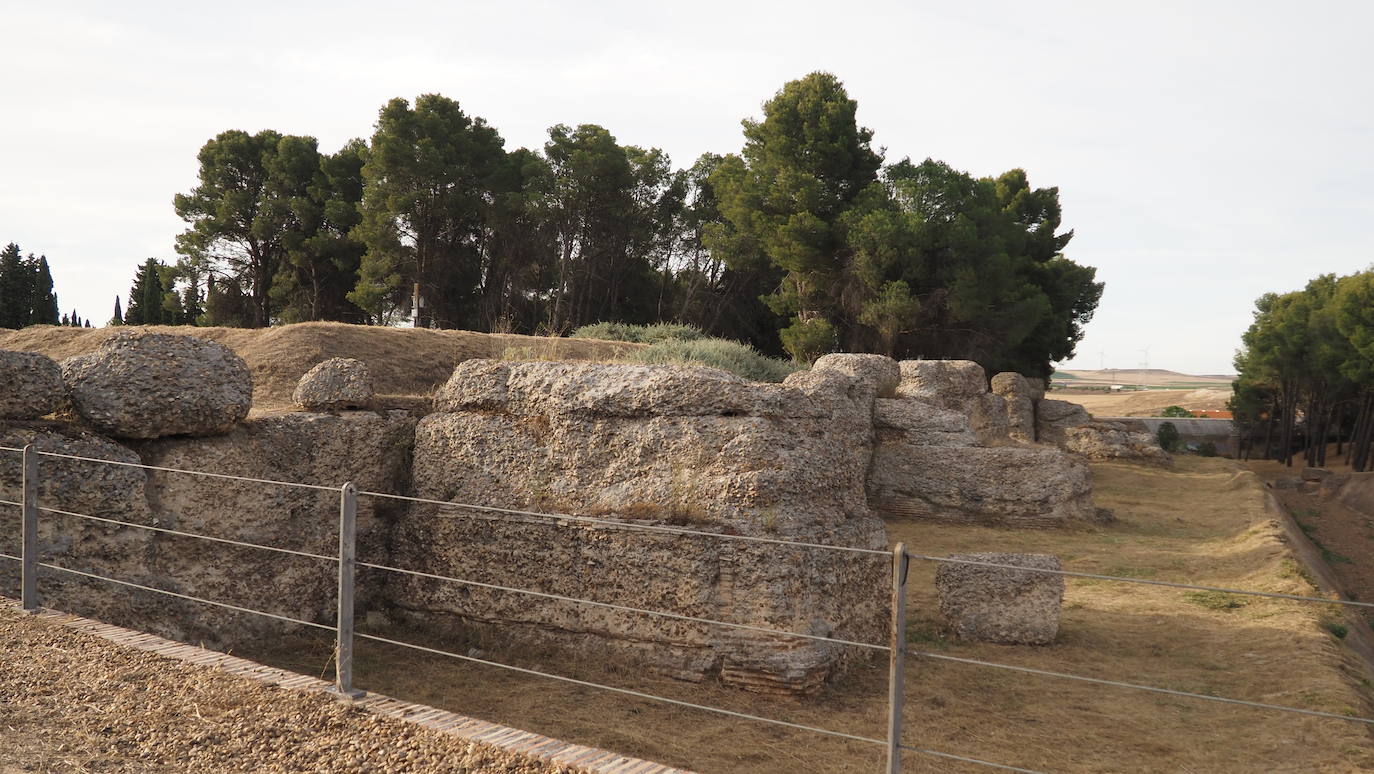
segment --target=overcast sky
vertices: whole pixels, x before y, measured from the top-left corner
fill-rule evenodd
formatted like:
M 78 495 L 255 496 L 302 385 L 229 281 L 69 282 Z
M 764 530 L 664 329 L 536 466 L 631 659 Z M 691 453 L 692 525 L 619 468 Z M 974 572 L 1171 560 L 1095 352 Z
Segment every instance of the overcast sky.
M 888 159 L 933 157 L 982 176 L 1023 167 L 1034 185 L 1059 187 L 1073 260 L 1097 267 L 1107 291 L 1070 367 L 1137 367 L 1149 347 L 1149 365 L 1195 373 L 1227 373 L 1256 295 L 1299 288 L 1318 272 L 1352 272 L 1374 263 L 1374 78 L 1374 3 L 1136 3 L 1046 2 L 890 3 L 585 3 L 233 2 L 18 3 L 0 5 L 5 44 L 0 75 L 0 240 L 50 257 L 61 307 L 103 322 L 145 257 L 174 261 L 173 238 L 186 226 L 173 214 L 172 196 L 195 185 L 197 149 L 226 128 L 313 135 L 327 152 L 371 132 L 379 107 L 390 97 L 442 92 L 498 128 L 509 148 L 541 146 L 551 124 L 599 123 L 624 143 L 661 147 L 682 167 L 704 151 L 736 152 L 742 143 L 739 123 L 788 80 L 825 69 L 842 78 Z

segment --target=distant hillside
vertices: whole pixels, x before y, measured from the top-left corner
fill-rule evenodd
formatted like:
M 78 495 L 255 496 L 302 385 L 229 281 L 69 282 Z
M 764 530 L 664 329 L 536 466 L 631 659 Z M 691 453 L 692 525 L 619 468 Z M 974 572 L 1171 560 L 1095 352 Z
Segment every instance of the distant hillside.
M 1236 377 L 1229 375 L 1190 375 L 1164 369 L 1108 369 L 1104 370 L 1066 370 L 1056 371 L 1051 378 L 1057 381 L 1072 381 L 1075 386 L 1110 385 L 1135 385 L 1159 388 L 1193 388 L 1212 387 L 1229 389 L 1231 381 Z

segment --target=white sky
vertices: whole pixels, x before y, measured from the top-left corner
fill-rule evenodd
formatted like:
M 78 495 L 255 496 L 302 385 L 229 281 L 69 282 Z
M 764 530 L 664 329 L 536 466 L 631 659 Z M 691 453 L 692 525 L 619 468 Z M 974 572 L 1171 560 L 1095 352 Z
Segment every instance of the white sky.
M 171 197 L 194 186 L 198 148 L 228 128 L 314 135 L 326 152 L 371 133 L 378 109 L 390 97 L 442 92 L 497 127 L 511 147 L 540 147 L 553 123 L 601 123 L 624 143 L 661 147 L 682 167 L 704 151 L 733 152 L 742 145 L 739 123 L 788 80 L 819 68 L 842 78 L 889 159 L 934 157 L 983 176 L 1022 166 L 1035 186 L 1059 186 L 1066 227 L 1076 230 L 1069 257 L 1097 268 L 1108 289 L 1071 367 L 1136 367 L 1148 346 L 1150 365 L 1195 373 L 1227 373 L 1256 295 L 1298 288 L 1319 272 L 1353 272 L 1374 262 L 1374 98 L 1374 46 L 1374 3 L 1114 2 L 822 3 L 595 3 L 239 2 L 200 8 L 189 2 L 66 3 L 0 0 L 5 46 L 0 60 L 0 240 L 50 257 L 61 306 L 103 323 L 145 257 L 174 260 L 173 239 L 185 226 L 172 212 Z

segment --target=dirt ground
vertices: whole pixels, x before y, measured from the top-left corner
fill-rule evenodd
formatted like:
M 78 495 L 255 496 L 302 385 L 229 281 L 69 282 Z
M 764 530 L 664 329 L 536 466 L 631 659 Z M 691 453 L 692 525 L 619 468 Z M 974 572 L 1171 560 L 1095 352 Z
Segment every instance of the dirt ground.
M 914 658 L 907 664 L 906 744 L 1049 772 L 1352 772 L 1374 770 L 1374 738 L 1364 725 Z M 1088 580 L 1069 580 L 1059 640 L 1047 648 L 958 643 L 948 636 L 936 612 L 932 564 L 917 561 L 911 569 L 908 644 L 924 651 L 1351 715 L 1371 716 L 1365 669 L 1332 631 L 1343 612 L 1328 606 Z M 1118 463 L 1094 466 L 1098 503 L 1115 511 L 1114 524 L 1045 530 L 1015 530 L 891 521 L 890 534 L 917 552 L 938 555 L 971 550 L 1056 553 L 1071 570 L 1300 594 L 1316 593 L 1279 538 L 1279 527 L 1265 509 L 1263 484 L 1228 460 L 1181 457 L 1174 471 Z M 637 699 L 362 641 L 356 672 L 363 687 L 573 741 L 708 772 L 871 772 L 880 767 L 880 748 Z M 878 661 L 860 667 L 821 696 L 809 699 L 763 698 L 709 684 L 694 685 L 594 663 L 527 654 L 489 653 L 488 658 L 705 704 L 874 737 L 883 736 L 886 665 Z M 291 639 L 249 656 L 316 675 L 328 669 L 329 642 Z M 987 769 L 907 753 L 907 772 L 973 772 Z M 384 636 L 423 639 L 422 633 L 373 629 Z
M 1224 410 L 1232 394 L 1231 388 L 1220 389 L 1206 388 L 1189 390 L 1173 389 L 1110 392 L 1067 389 L 1055 389 L 1046 397 L 1080 404 L 1095 416 L 1150 417 L 1159 416 L 1161 411 L 1168 406 L 1177 405 L 1190 410 Z
M 519 774 L 560 774 L 565 770 L 356 709 L 322 695 L 286 691 L 227 674 L 127 648 L 21 614 L 12 607 L 0 607 L 0 774 L 27 772 L 126 774 L 237 772 L 448 772 Z

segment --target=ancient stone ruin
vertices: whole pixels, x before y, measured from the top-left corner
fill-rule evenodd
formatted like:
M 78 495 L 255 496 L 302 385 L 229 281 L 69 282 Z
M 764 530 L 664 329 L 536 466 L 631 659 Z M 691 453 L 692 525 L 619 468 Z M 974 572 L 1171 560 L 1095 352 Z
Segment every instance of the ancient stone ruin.
M 358 517 L 358 557 L 365 562 L 478 581 L 476 586 L 363 568 L 358 577 L 359 618 L 418 626 L 449 647 L 517 647 L 619 659 L 695 681 L 710 677 L 758 691 L 813 692 L 864 653 L 837 644 L 609 609 L 492 588 L 507 587 L 765 628 L 875 643 L 885 639 L 888 564 L 884 557 L 740 540 L 744 536 L 881 550 L 888 544 L 881 516 L 1042 527 L 1093 520 L 1088 434 L 1112 445 L 1107 431 L 1044 400 L 1039 386 L 1012 373 L 989 380 L 977 364 L 954 361 L 895 361 L 873 355 L 830 355 L 780 384 L 751 383 L 716 369 L 655 365 L 470 360 L 460 363 L 427 411 L 354 409 L 375 404 L 364 363 L 328 360 L 303 378 L 296 394 L 302 412 L 246 419 L 252 380 L 242 361 L 222 346 L 185 337 L 128 332 L 60 367 L 28 355 L 0 352 L 0 376 L 23 389 L 0 394 L 0 445 L 171 468 L 334 486 L 353 480 L 365 492 L 392 493 L 431 502 L 361 496 Z M 42 506 L 330 556 L 337 550 L 338 493 L 43 457 Z M 99 523 L 44 511 L 40 536 L 45 561 L 308 621 L 333 620 L 334 564 Z M 50 605 L 175 637 L 227 645 L 278 625 L 222 610 L 45 571 L 41 588 Z M 0 453 L 0 499 L 19 499 L 20 470 L 17 455 Z M 0 535 L 18 535 L 16 511 L 0 507 Z M 0 587 L 13 594 L 17 572 L 0 563 Z M 634 525 L 691 529 L 707 536 L 636 530 Z M 70 418 L 36 419 L 70 400 Z
M 941 564 L 935 574 L 940 611 L 957 637 L 964 640 L 983 641 L 1009 645 L 1049 645 L 1057 636 L 1065 582 L 1062 575 L 1035 570 L 1062 570 L 1058 557 L 1040 554 L 973 553 L 950 555 L 951 562 Z

